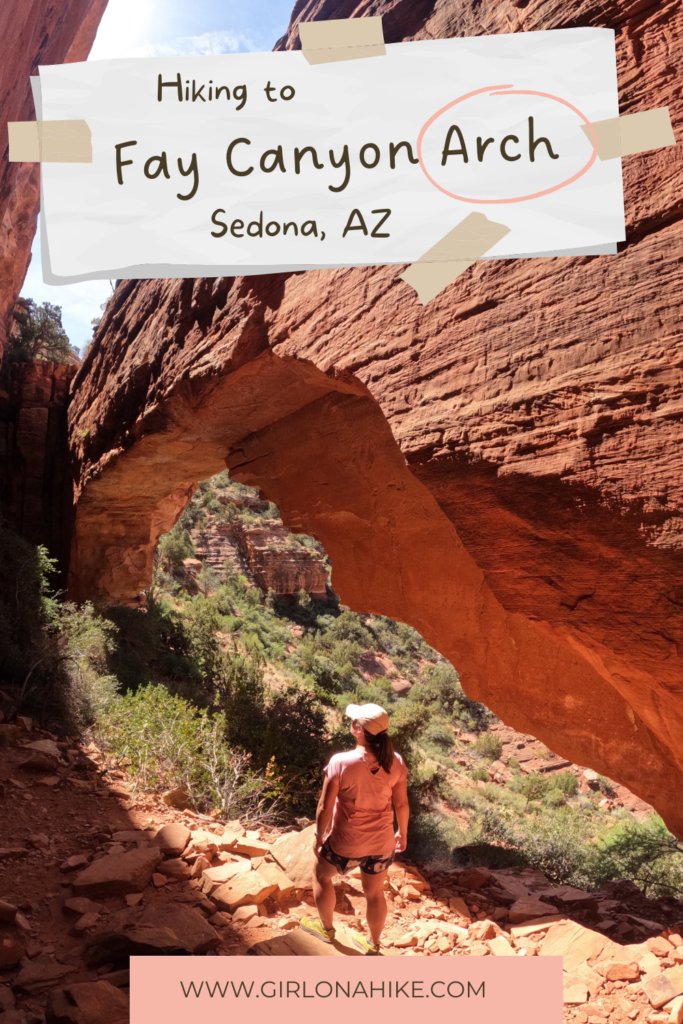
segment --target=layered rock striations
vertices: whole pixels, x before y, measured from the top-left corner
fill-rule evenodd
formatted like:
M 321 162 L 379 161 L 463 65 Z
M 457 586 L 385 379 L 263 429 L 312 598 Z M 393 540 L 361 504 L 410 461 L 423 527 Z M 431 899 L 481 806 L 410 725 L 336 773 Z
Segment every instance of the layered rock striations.
M 234 526 L 238 544 L 245 556 L 256 584 L 266 593 L 271 590 L 278 596 L 296 596 L 302 590 L 319 599 L 326 600 L 327 568 L 322 558 L 316 550 L 288 542 L 290 531 L 288 527 L 272 521 L 265 521 L 261 526 L 239 522 Z
M 487 704 L 509 724 L 538 736 L 558 753 L 624 784 L 662 812 L 671 829 L 683 836 L 683 683 L 679 647 L 683 639 L 683 559 L 682 486 L 683 348 L 680 328 L 683 152 L 681 145 L 623 161 L 628 242 L 615 257 L 502 261 L 477 264 L 424 308 L 391 266 L 250 278 L 121 283 L 76 382 L 70 417 L 77 501 L 70 586 L 73 596 L 133 600 L 150 579 L 152 553 L 159 535 L 173 524 L 198 481 L 228 465 L 233 476 L 275 502 L 288 526 L 321 539 L 333 562 L 333 586 L 347 605 L 410 623 L 457 666 L 468 695 Z M 282 45 L 295 46 L 297 20 L 383 14 L 387 40 L 600 25 L 616 29 L 621 113 L 668 105 L 675 132 L 680 136 L 683 105 L 678 84 L 683 14 L 678 4 L 587 0 L 570 8 L 556 0 L 540 3 L 379 0 L 361 4 L 314 0 L 296 5 L 292 28 Z
M 0 63 L 0 237 L 0 356 L 4 348 L 12 312 L 29 264 L 39 206 L 40 165 L 36 163 L 8 163 L 8 121 L 34 121 L 36 116 L 29 79 L 38 73 L 38 65 L 79 62 L 86 60 L 108 0 L 5 0 L 0 7 L 0 34 L 4 54 Z
M 265 594 L 272 590 L 278 597 L 295 597 L 302 590 L 320 600 L 327 600 L 327 566 L 318 551 L 290 540 L 290 529 L 277 520 L 265 520 L 261 523 L 251 523 L 238 520 L 227 524 L 209 521 L 205 528 L 192 531 L 197 560 L 208 563 L 215 571 L 224 572 L 228 569 L 233 573 L 244 575 L 251 586 L 258 586 Z M 235 503 L 247 507 L 269 506 L 267 503 L 252 499 L 237 499 Z

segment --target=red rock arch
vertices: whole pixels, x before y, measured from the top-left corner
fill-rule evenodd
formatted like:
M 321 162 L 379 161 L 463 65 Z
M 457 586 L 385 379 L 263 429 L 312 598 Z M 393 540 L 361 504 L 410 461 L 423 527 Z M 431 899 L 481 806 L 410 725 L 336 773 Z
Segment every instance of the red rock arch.
M 683 517 L 681 271 L 683 152 L 681 145 L 624 161 L 628 241 L 617 257 L 480 262 L 424 309 L 393 267 L 317 272 L 263 278 L 125 283 L 119 287 L 75 384 L 70 419 L 76 505 L 71 574 L 73 595 L 132 601 L 149 580 L 155 539 L 174 522 L 196 481 L 228 465 L 237 478 L 262 488 L 290 525 L 319 537 L 333 558 L 335 586 L 349 605 L 409 622 L 455 663 L 468 695 L 485 702 L 507 722 L 540 736 L 552 749 L 624 783 L 660 810 L 672 830 L 683 836 L 680 798 L 683 764 Z M 409 4 L 387 0 L 359 7 L 313 0 L 295 10 L 309 18 L 385 13 L 391 41 L 400 38 L 401 12 L 413 10 L 410 33 L 422 38 L 593 24 L 616 28 L 622 113 L 667 105 L 680 138 L 683 105 L 672 69 L 683 31 L 681 5 L 638 5 L 626 11 L 618 0 L 586 0 L 579 13 L 563 4 Z

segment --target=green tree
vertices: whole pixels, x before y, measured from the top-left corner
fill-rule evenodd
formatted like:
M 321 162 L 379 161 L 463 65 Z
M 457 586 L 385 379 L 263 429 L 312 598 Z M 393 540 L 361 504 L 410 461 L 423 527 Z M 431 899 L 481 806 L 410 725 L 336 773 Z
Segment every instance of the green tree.
M 16 303 L 13 314 L 13 321 L 7 351 L 7 358 L 13 361 L 25 362 L 33 360 L 43 360 L 61 363 L 71 363 L 78 359 L 78 354 L 72 347 L 62 324 L 62 316 L 61 307 L 45 302 L 38 306 L 34 300 L 21 298 Z
M 672 896 L 679 898 L 683 892 L 683 845 L 670 833 L 659 815 L 653 813 L 645 822 L 629 821 L 619 824 L 604 835 L 593 852 L 592 863 L 592 872 L 597 883 L 612 879 L 627 878 L 634 880 L 647 896 L 653 897 Z
M 181 565 L 184 559 L 194 557 L 195 553 L 195 549 L 189 533 L 187 529 L 183 529 L 178 522 L 170 532 L 162 537 L 159 544 L 159 548 L 162 556 L 166 561 L 172 565 Z

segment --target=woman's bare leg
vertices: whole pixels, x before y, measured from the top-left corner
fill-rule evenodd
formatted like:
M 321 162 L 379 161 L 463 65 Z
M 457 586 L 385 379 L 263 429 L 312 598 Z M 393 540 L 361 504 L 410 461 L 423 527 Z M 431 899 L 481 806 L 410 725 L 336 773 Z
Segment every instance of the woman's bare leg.
M 337 869 L 321 857 L 318 857 L 313 878 L 313 894 L 320 919 L 325 929 L 333 928 L 333 915 L 336 902 L 336 894 L 331 879 L 338 874 Z
M 361 872 L 361 879 L 367 905 L 366 916 L 371 937 L 373 944 L 379 944 L 387 913 L 387 907 L 383 889 L 386 876 L 386 871 L 374 875 Z

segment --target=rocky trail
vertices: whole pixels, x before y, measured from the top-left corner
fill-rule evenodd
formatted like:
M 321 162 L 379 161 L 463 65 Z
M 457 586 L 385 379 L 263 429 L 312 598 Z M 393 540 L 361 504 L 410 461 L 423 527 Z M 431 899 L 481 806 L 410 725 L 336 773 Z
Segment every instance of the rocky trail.
M 311 912 L 312 825 L 295 832 L 245 827 L 238 821 L 223 822 L 183 809 L 180 791 L 157 797 L 136 792 L 127 776 L 110 765 L 95 745 L 49 734 L 22 718 L 0 727 L 0 1024 L 124 1024 L 128 1019 L 128 957 L 133 954 L 304 956 L 361 955 L 352 943 L 352 930 L 363 930 L 363 899 L 358 871 L 337 882 L 337 937 L 329 946 L 300 931 L 300 918 Z M 382 956 L 565 956 L 565 1019 L 579 1024 L 683 1022 L 683 904 L 671 899 L 649 900 L 630 882 L 610 883 L 594 893 L 553 885 L 535 869 L 490 870 L 482 866 L 435 872 L 404 859 L 391 866 L 387 886 L 389 912 Z

